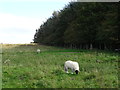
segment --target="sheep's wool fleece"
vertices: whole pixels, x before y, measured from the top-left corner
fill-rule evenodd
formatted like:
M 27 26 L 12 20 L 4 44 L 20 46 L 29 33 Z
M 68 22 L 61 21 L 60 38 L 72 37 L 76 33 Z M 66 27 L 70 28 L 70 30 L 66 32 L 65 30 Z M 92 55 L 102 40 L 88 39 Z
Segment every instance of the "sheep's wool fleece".
M 79 70 L 79 64 L 77 62 L 73 61 L 69 61 L 71 60 L 65 62 L 65 67 L 67 67 L 75 70 Z
M 40 52 L 40 49 L 37 49 L 37 52 Z

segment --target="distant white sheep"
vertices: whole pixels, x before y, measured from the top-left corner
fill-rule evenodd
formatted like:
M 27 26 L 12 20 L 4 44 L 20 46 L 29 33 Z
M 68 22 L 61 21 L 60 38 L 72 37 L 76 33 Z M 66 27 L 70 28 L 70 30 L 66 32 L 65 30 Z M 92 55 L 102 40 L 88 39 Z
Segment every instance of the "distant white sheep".
M 37 53 L 40 53 L 42 51 L 39 49 L 37 49 Z
M 72 70 L 72 74 L 75 72 L 77 75 L 79 71 L 79 66 L 78 62 L 72 61 L 68 60 L 70 61 L 66 61 L 64 65 L 64 69 L 66 73 L 70 73 L 68 71 L 68 69 L 71 69 Z

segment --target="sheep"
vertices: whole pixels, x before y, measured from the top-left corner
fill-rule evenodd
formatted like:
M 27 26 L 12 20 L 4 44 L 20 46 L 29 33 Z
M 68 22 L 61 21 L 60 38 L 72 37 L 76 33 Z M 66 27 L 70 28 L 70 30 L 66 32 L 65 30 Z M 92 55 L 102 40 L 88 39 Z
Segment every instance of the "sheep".
M 72 70 L 72 74 L 75 72 L 77 75 L 79 71 L 79 66 L 78 62 L 67 60 L 69 61 L 66 61 L 64 65 L 64 69 L 66 73 L 70 73 L 68 71 L 68 69 L 71 69 Z
M 37 49 L 37 53 L 40 53 L 40 49 Z

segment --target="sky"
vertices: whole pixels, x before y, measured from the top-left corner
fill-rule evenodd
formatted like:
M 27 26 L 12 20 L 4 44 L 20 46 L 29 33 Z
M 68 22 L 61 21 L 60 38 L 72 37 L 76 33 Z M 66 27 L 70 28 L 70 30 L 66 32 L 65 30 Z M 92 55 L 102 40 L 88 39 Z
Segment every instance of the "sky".
M 8 43 L 12 44 L 23 43 L 28 43 L 33 42 L 34 34 L 35 34 L 35 30 L 39 28 L 41 24 L 47 20 L 48 18 L 52 16 L 53 11 L 58 11 L 63 9 L 71 0 L 0 0 L 0 43 Z

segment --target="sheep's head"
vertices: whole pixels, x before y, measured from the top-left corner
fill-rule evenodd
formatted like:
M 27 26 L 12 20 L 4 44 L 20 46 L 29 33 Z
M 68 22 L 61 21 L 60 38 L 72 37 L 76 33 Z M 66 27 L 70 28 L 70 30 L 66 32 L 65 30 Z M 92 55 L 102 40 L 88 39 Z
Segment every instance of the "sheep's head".
M 75 70 L 75 72 L 77 75 L 79 71 L 77 70 Z

